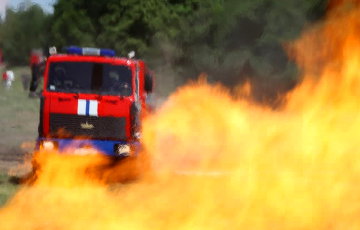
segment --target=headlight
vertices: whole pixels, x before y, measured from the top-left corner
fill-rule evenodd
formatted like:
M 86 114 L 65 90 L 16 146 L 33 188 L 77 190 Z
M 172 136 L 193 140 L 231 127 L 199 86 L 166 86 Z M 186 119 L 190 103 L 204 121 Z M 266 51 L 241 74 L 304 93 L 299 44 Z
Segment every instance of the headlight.
M 40 143 L 40 148 L 44 150 L 56 150 L 58 147 L 58 143 L 55 141 L 50 141 L 46 140 L 41 142 Z
M 122 156 L 129 156 L 130 154 L 131 149 L 129 145 L 125 144 L 115 144 L 114 147 L 114 151 L 117 155 Z

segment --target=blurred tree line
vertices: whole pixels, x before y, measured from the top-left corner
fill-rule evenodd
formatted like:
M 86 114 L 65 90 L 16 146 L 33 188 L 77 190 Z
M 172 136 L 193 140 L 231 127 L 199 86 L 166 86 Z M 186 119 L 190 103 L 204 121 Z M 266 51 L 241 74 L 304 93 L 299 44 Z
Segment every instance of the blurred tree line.
M 6 17 L 0 24 L 0 46 L 3 50 L 5 57 L 10 64 L 27 64 L 30 49 L 55 45 L 59 48 L 70 45 L 89 46 L 113 48 L 121 55 L 126 55 L 130 50 L 135 50 L 138 57 L 144 58 L 157 73 L 159 81 L 166 86 L 163 94 L 190 79 L 195 79 L 200 73 L 207 73 L 209 81 L 219 81 L 229 86 L 234 86 L 246 80 L 254 83 L 256 99 L 262 101 L 275 99 L 279 93 L 286 91 L 296 83 L 297 78 L 296 67 L 288 58 L 283 47 L 284 43 L 295 39 L 307 25 L 323 17 L 327 6 L 327 0 L 180 0 L 59 0 L 54 4 L 54 14 L 46 14 L 36 5 L 16 10 L 7 9 Z
M 34 5 L 28 6 L 22 5 L 18 10 L 8 9 L 6 11 L 6 18 L 0 20 L 0 47 L 3 51 L 5 61 L 11 65 L 21 65 L 28 64 L 29 55 L 32 49 L 37 48 L 41 48 L 46 42 L 48 38 L 48 32 L 45 28 L 49 25 L 50 16 L 44 13 L 41 7 Z

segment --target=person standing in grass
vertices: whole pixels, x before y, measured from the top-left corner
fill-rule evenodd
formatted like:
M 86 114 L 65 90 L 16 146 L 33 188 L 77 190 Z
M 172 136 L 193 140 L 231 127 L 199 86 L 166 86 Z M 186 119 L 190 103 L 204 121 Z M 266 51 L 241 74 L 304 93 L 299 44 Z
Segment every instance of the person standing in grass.
M 13 71 L 11 70 L 7 70 L 6 73 L 7 77 L 6 84 L 6 88 L 9 89 L 11 88 L 12 84 L 12 83 L 15 79 L 15 76 Z
M 38 84 L 39 67 L 40 61 L 40 55 L 36 52 L 32 52 L 30 59 L 31 77 L 29 97 L 33 97 L 36 96 L 36 91 Z
M 4 88 L 6 85 L 7 78 L 7 74 L 5 70 L 2 75 L 2 80 Z
M 4 70 L 2 77 L 3 81 L 3 85 L 4 85 L 6 89 L 10 89 L 12 85 L 12 83 L 15 79 L 15 78 L 14 74 L 12 70 L 6 70 L 5 72 Z

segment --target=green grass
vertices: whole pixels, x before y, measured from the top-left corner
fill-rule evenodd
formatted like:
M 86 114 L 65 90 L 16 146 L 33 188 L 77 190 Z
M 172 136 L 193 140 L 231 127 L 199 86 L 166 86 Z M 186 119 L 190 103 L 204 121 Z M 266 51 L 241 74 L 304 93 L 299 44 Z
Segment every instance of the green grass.
M 28 96 L 28 90 L 23 88 L 21 76 L 25 74 L 30 75 L 30 69 L 27 67 L 15 67 L 10 69 L 13 70 L 15 75 L 15 80 L 13 84 L 13 87 L 7 90 L 2 83 L 2 78 L 0 81 L 0 207 L 4 205 L 13 195 L 20 186 L 9 181 L 10 177 L 6 174 L 10 169 L 18 164 L 21 164 L 25 152 L 32 149 L 31 145 L 27 144 L 28 149 L 24 150 L 21 146 L 25 143 L 29 143 L 34 142 L 37 137 L 37 130 L 38 122 L 39 99 L 30 99 Z M 2 75 L 4 69 L 0 67 L 0 74 Z
M 12 197 L 19 187 L 19 185 L 11 182 L 9 181 L 10 177 L 5 174 L 0 174 L 0 207 L 2 206 Z
M 37 133 L 38 119 L 39 99 L 32 99 L 28 98 L 28 90 L 24 90 L 22 85 L 21 76 L 25 74 L 30 75 L 30 69 L 26 67 L 16 67 L 11 69 L 15 72 L 15 80 L 13 84 L 13 87 L 7 90 L 1 84 L 0 89 L 0 152 L 12 151 L 20 148 L 22 143 L 35 140 Z M 0 69 L 2 75 L 3 70 Z

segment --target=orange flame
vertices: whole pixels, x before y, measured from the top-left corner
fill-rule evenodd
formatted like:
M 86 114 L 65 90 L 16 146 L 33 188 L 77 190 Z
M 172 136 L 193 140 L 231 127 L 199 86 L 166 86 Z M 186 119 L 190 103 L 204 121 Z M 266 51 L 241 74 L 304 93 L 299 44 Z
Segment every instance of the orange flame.
M 106 159 L 98 156 L 85 157 L 67 156 L 42 152 L 38 159 L 43 168 L 33 186 L 24 186 L 0 212 L 0 229 L 227 229 L 360 229 L 359 217 L 360 212 L 359 193 L 360 165 L 358 144 L 360 124 L 360 73 L 359 69 L 360 61 L 360 7 L 356 4 L 346 10 L 337 8 L 328 15 L 328 21 L 313 28 L 293 44 L 293 53 L 304 72 L 303 82 L 286 97 L 287 101 L 282 109 L 276 111 L 252 104 L 244 98 L 234 99 L 227 90 L 218 85 L 209 85 L 203 81 L 186 86 L 175 92 L 159 110 L 144 121 L 143 138 L 145 151 L 152 156 L 153 176 L 130 184 L 115 184 L 107 185 L 103 183 L 108 176 L 125 170 L 111 167 L 104 176 L 96 177 L 102 170 L 87 170 L 109 165 Z

